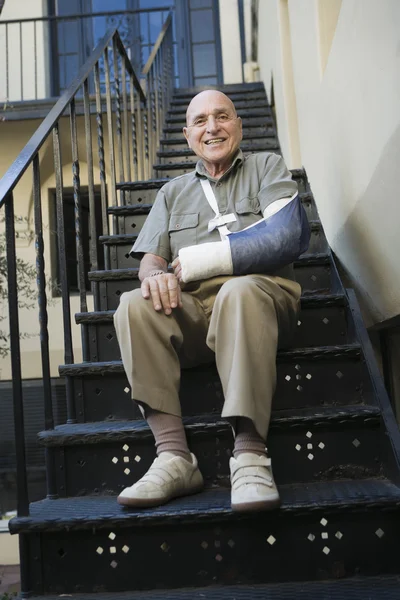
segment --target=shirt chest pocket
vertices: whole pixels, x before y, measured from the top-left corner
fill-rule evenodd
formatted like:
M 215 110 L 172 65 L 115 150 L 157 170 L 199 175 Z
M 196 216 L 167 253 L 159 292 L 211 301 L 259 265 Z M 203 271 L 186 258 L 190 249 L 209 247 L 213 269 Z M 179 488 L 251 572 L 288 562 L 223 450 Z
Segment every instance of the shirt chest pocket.
M 245 197 L 235 203 L 235 210 L 238 215 L 245 215 L 250 213 L 254 215 L 261 213 L 261 209 L 259 201 L 257 197 Z
M 169 225 L 168 229 L 170 238 L 171 249 L 173 257 L 177 255 L 180 249 L 197 243 L 197 229 L 199 221 L 199 213 L 192 213 L 178 214 L 172 213 L 169 220 Z

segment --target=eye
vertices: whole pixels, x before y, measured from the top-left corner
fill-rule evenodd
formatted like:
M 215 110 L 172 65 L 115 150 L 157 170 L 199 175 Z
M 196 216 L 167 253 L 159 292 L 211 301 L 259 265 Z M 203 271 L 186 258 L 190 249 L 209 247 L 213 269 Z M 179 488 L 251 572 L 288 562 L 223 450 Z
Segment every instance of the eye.
M 195 120 L 193 123 L 194 126 L 201 126 L 205 124 L 206 122 L 207 121 L 205 117 L 200 117 L 196 119 Z
M 219 116 L 218 114 L 217 120 L 220 122 L 225 122 L 229 120 L 229 116 L 225 114 L 220 114 Z

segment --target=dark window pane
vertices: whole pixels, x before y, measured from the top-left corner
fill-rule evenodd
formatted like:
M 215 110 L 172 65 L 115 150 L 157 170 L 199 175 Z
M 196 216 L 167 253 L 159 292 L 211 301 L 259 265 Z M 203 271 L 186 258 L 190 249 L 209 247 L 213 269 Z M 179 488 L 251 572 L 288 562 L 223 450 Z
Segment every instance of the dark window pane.
M 192 45 L 193 53 L 194 75 L 195 77 L 204 76 L 209 76 L 216 75 L 217 71 L 216 63 L 215 48 L 215 44 L 203 44 L 199 45 Z
M 161 14 L 160 12 L 155 12 L 153 13 L 149 13 L 150 27 L 150 40 L 152 44 L 154 44 L 160 32 L 162 27 L 162 23 Z
M 194 85 L 201 85 L 199 86 L 208 85 L 215 85 L 219 82 L 217 82 L 217 77 L 196 77 L 194 81 Z
M 192 11 L 190 17 L 191 24 L 192 40 L 194 43 L 199 42 L 214 42 L 214 34 L 213 15 L 211 10 L 202 10 L 200 11 Z
M 190 0 L 190 7 L 191 9 L 202 8 L 211 8 L 212 4 L 212 0 Z
M 140 0 L 139 4 L 139 8 L 149 8 L 165 6 L 167 7 L 175 5 L 174 4 L 174 0 Z

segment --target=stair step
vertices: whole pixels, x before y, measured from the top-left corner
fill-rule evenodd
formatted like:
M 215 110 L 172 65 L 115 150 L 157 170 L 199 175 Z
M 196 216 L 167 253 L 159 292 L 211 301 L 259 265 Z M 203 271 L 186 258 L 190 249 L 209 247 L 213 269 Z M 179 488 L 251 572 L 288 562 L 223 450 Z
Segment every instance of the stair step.
M 159 189 L 170 180 L 165 178 L 164 179 L 154 179 L 137 181 L 127 182 L 117 182 L 116 187 L 121 190 L 129 190 L 133 191 L 138 190 L 155 189 Z M 306 179 L 306 173 L 304 169 L 292 169 L 290 171 L 293 178 L 297 181 Z M 307 193 L 312 196 L 311 192 Z M 186 140 L 183 141 L 187 144 Z
M 311 359 L 316 362 L 318 361 L 331 360 L 334 358 L 359 359 L 361 355 L 361 348 L 359 344 L 344 344 L 340 346 L 327 346 L 307 348 L 299 348 L 288 350 L 282 350 L 277 352 L 277 361 L 283 363 L 301 361 Z M 124 373 L 123 365 L 121 361 L 90 362 L 79 363 L 59 365 L 59 371 L 61 376 L 79 377 L 83 374 L 90 375 L 94 375 L 99 373 L 106 374 L 106 372 L 114 374 L 119 373 Z M 190 369 L 191 372 L 196 369 Z
M 126 210 L 125 214 L 119 215 L 118 225 L 117 223 L 119 233 L 105 236 L 99 236 L 100 242 L 111 247 L 110 261 L 112 266 L 116 268 L 122 268 L 138 265 L 138 260 L 133 258 L 129 255 L 132 246 L 136 241 L 139 234 L 145 223 L 147 214 L 150 212 L 151 206 L 147 205 L 147 209 L 140 211 L 135 211 L 133 215 L 129 215 Z M 328 252 L 328 244 L 323 231 L 320 221 L 309 220 L 311 235 L 307 255 L 314 255 L 320 253 Z M 122 249 L 112 248 L 115 246 L 122 246 Z M 111 214 L 119 214 L 115 209 Z
M 330 295 L 317 295 L 303 296 L 301 299 L 301 305 L 302 309 L 333 307 L 340 307 L 347 306 L 346 296 L 343 294 L 332 294 Z M 78 324 L 91 324 L 101 322 L 101 323 L 112 322 L 115 310 L 109 310 L 107 311 L 99 311 L 79 313 L 75 313 L 75 322 Z
M 244 515 L 233 513 L 230 507 L 230 490 L 219 488 L 208 490 L 191 497 L 177 499 L 162 507 L 138 510 L 123 508 L 117 504 L 115 496 L 91 496 L 43 501 L 31 504 L 31 516 L 12 519 L 9 525 L 12 533 L 30 533 L 27 549 L 32 566 L 31 591 L 35 593 L 118 592 L 135 589 L 237 584 L 250 584 L 323 579 L 356 575 L 394 573 L 398 570 L 398 554 L 400 489 L 386 478 L 347 480 L 281 486 L 282 506 L 280 510 Z M 39 551 L 43 557 L 42 571 L 36 567 L 35 558 Z
M 399 600 L 400 577 L 396 575 L 388 576 L 360 577 L 329 581 L 309 581 L 259 585 L 233 585 L 204 587 L 200 588 L 172 589 L 115 593 L 79 594 L 73 594 L 68 597 L 72 600 L 227 600 L 344 600 Z M 60 600 L 60 596 L 47 596 L 34 597 L 33 600 Z
M 216 85 L 210 84 L 200 86 L 196 86 L 184 88 L 176 88 L 173 94 L 172 103 L 175 99 L 188 97 L 190 99 L 201 91 L 211 89 L 215 89 L 222 92 L 227 95 L 235 93 L 247 96 L 250 92 L 262 92 L 265 96 L 265 90 L 263 82 L 251 82 L 253 83 L 217 84 Z
M 245 144 L 241 145 L 241 150 L 246 154 L 254 152 L 260 152 L 265 151 L 274 152 L 275 150 L 279 150 L 279 145 L 277 141 L 273 138 L 269 138 L 262 141 L 257 145 L 253 143 L 251 144 Z M 165 150 L 157 152 L 157 156 L 164 159 L 171 159 L 181 157 L 187 157 L 192 159 L 195 155 L 193 151 L 190 148 L 184 147 L 182 149 L 176 150 Z
M 289 411 L 276 411 L 273 416 L 267 443 L 273 466 L 275 479 L 278 486 L 303 482 L 355 479 L 380 476 L 385 472 L 381 457 L 386 456 L 386 439 L 381 436 L 379 408 L 354 405 L 339 409 L 335 407 Z M 127 484 L 132 485 L 146 473 L 155 457 L 154 438 L 146 422 L 141 420 L 64 425 L 39 434 L 39 439 L 53 455 L 55 464 L 63 467 L 57 478 L 57 492 L 62 497 L 82 496 L 100 493 L 110 495 L 119 493 Z M 189 446 L 196 456 L 207 487 L 229 486 L 229 460 L 233 443 L 231 426 L 215 415 L 202 415 L 184 419 Z
M 259 101 L 268 104 L 268 100 L 266 96 L 265 90 L 257 90 L 259 91 L 244 92 L 231 92 L 227 94 L 232 101 L 236 104 L 237 102 L 240 103 L 250 102 L 251 103 Z M 171 102 L 171 107 L 182 107 L 182 106 L 186 109 L 190 101 L 193 96 L 188 95 L 183 97 L 174 97 Z
M 134 204 L 129 204 L 118 206 L 114 206 L 108 207 L 108 214 L 112 214 L 119 218 L 126 217 L 135 217 L 138 215 L 147 215 L 150 211 L 154 202 L 148 203 L 144 202 L 142 197 L 141 201 Z M 310 193 L 300 193 L 299 196 L 307 215 L 309 222 L 319 223 L 318 216 L 313 198 Z M 153 195 L 151 199 L 154 201 L 158 190 L 154 190 Z M 129 231 L 129 223 L 125 223 L 125 231 Z M 323 228 L 320 226 L 321 232 Z
M 298 325 L 294 334 L 292 347 L 302 347 L 317 346 L 322 344 L 329 345 L 335 345 L 346 344 L 354 342 L 354 331 L 347 326 L 350 318 L 345 295 L 320 295 L 303 297 L 301 309 L 298 319 Z M 120 351 L 113 323 L 114 310 L 79 313 L 75 315 L 76 323 L 86 326 L 89 341 L 86 359 L 90 361 L 106 361 L 120 358 Z
M 236 100 L 230 97 L 234 103 L 237 110 L 247 110 L 249 111 L 255 108 L 259 109 L 259 108 L 271 111 L 270 105 L 269 105 L 265 94 L 256 93 L 257 97 L 250 96 L 249 99 L 243 99 L 242 95 L 236 95 Z M 181 114 L 185 117 L 188 104 L 189 102 L 185 99 L 177 101 L 173 101 L 167 115 L 172 115 Z
M 129 420 L 125 421 L 108 421 L 59 425 L 53 429 L 41 431 L 38 435 L 39 442 L 46 447 L 51 447 L 106 443 L 115 441 L 122 442 L 144 439 L 154 439 L 146 420 Z M 342 407 L 322 407 L 317 410 L 313 408 L 285 410 L 276 409 L 272 411 L 272 415 L 270 429 L 284 430 L 301 427 L 314 428 L 328 427 L 332 424 L 379 422 L 380 410 L 375 406 L 353 405 Z M 218 433 L 227 431 L 231 434 L 231 428 L 228 422 L 223 420 L 217 415 L 199 415 L 201 416 L 184 417 L 183 421 L 188 436 L 211 433 L 212 437 Z
M 276 133 L 276 131 L 271 129 L 267 131 L 264 130 L 259 132 L 251 132 L 243 131 L 243 138 L 242 138 L 245 143 L 251 143 L 252 145 L 256 145 L 259 143 L 267 142 L 272 139 L 274 144 L 279 145 L 278 139 Z M 181 130 L 181 136 L 174 138 L 175 137 L 163 138 L 160 139 L 160 146 L 170 146 L 187 147 L 187 141 L 184 137 Z
M 312 408 L 360 404 L 375 405 L 374 393 L 360 347 L 356 345 L 351 344 L 339 346 L 300 349 L 278 353 L 277 368 L 277 387 L 273 403 L 282 410 L 287 409 Z M 133 419 L 142 418 L 135 404 L 130 400 L 130 388 L 120 360 L 63 365 L 59 367 L 60 376 L 74 377 L 76 417 L 78 422 Z M 186 416 L 205 414 L 221 414 L 223 395 L 221 384 L 215 365 L 209 365 L 183 370 L 181 375 L 180 398 Z
M 304 255 L 294 263 L 295 275 L 303 291 L 303 295 L 328 295 L 342 290 L 335 269 L 331 266 L 330 254 Z M 100 303 L 95 310 L 112 310 L 117 308 L 121 294 L 141 286 L 138 277 L 138 266 L 100 271 L 93 271 L 88 273 L 88 280 L 98 282 L 100 288 Z M 126 249 L 122 246 L 114 246 L 114 249 L 120 249 L 119 253 L 128 265 L 134 265 L 136 261 L 129 256 L 130 247 L 127 243 Z
M 38 531 L 82 530 L 103 527 L 112 527 L 125 522 L 129 527 L 146 525 L 189 523 L 195 520 L 207 521 L 240 520 L 244 518 L 232 512 L 230 505 L 230 490 L 218 488 L 174 500 L 166 505 L 150 509 L 126 509 L 117 504 L 114 496 L 89 496 L 51 500 L 47 499 L 30 504 L 30 516 L 12 518 L 8 524 L 11 534 Z M 282 486 L 280 491 L 282 503 L 278 513 L 299 514 L 305 512 L 329 514 L 330 511 L 363 511 L 372 508 L 388 509 L 400 507 L 400 488 L 385 478 L 374 479 L 322 482 Z M 277 516 L 278 511 L 267 513 L 256 513 L 256 516 L 246 515 L 246 520 L 255 519 L 262 522 L 263 517 Z
M 250 117 L 243 119 L 242 123 L 243 129 L 247 135 L 260 134 L 266 135 L 276 134 L 275 124 L 272 118 L 263 117 L 261 118 L 257 116 L 255 117 Z M 183 136 L 182 128 L 187 124 L 183 121 L 178 124 L 175 123 L 163 128 L 163 133 L 167 135 L 176 134 L 180 134 Z
M 247 107 L 243 109 L 237 109 L 237 114 L 242 120 L 244 125 L 246 119 L 252 120 L 257 118 L 264 122 L 269 122 L 273 123 L 271 109 L 267 107 L 255 107 L 251 109 Z M 168 113 L 165 123 L 170 124 L 177 124 L 175 123 L 184 124 L 181 126 L 186 126 L 186 120 L 185 111 L 182 110 L 178 113 Z

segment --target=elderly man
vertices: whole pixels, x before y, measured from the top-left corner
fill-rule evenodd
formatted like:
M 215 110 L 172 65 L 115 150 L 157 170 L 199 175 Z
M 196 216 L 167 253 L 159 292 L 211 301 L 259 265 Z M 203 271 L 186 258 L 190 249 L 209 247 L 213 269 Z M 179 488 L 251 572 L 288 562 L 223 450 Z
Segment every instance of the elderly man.
M 240 511 L 265 510 L 279 505 L 279 495 L 274 482 L 265 446 L 276 379 L 276 349 L 289 343 L 296 324 L 301 291 L 294 279 L 291 262 L 307 249 L 309 237 L 308 225 L 297 194 L 297 187 L 280 156 L 270 153 L 259 153 L 244 157 L 239 147 L 242 137 L 242 124 L 230 99 L 219 91 L 207 90 L 194 97 L 187 108 L 187 125 L 183 131 L 189 146 L 199 158 L 195 171 L 175 178 L 161 188 L 151 212 L 132 250 L 132 255 L 141 258 L 139 275 L 142 289 L 123 294 L 114 321 L 126 373 L 131 386 L 132 397 L 139 405 L 155 438 L 157 457 L 148 471 L 140 480 L 120 494 L 118 501 L 122 505 L 148 507 L 162 504 L 175 497 L 196 493 L 203 488 L 203 480 L 195 457 L 189 450 L 182 421 L 179 397 L 180 369 L 215 361 L 224 391 L 223 417 L 231 423 L 234 434 L 233 456 L 230 461 L 233 509 Z M 171 262 L 175 273 L 166 272 Z

